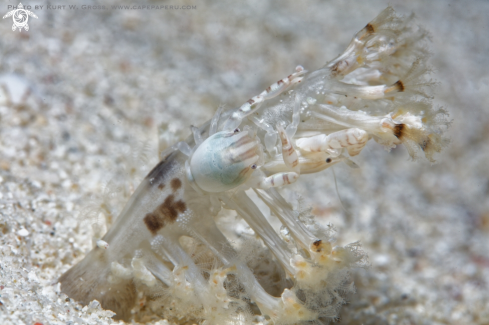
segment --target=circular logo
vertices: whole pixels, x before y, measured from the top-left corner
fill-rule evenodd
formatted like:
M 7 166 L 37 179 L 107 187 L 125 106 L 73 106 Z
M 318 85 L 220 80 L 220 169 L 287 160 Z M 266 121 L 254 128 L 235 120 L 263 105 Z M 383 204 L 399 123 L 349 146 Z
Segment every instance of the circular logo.
M 28 10 L 24 9 L 24 7 L 20 2 L 16 9 L 13 10 L 7 13 L 3 18 L 4 19 L 8 17 L 12 16 L 13 20 L 12 30 L 15 31 L 18 27 L 19 31 L 20 32 L 23 28 L 27 31 L 29 30 L 28 21 L 28 17 L 30 16 L 36 18 L 38 18 L 35 14 Z
M 21 9 L 17 9 L 13 15 L 13 20 L 16 26 L 20 28 L 21 30 L 26 24 L 27 26 L 28 19 L 28 15 L 26 11 L 26 10 Z

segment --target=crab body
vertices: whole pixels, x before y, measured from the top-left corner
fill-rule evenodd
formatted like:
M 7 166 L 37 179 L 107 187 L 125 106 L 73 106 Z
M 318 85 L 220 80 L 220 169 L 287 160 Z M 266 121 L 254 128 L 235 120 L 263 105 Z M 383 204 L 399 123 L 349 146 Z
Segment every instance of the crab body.
M 345 52 L 316 71 L 308 72 L 299 66 L 294 73 L 278 81 L 237 108 L 224 112 L 219 108 L 211 121 L 200 127 L 191 127 L 193 136 L 170 147 L 162 155 L 162 159 L 136 190 L 115 223 L 87 256 L 60 278 L 62 292 L 86 305 L 95 298 L 106 308 L 112 309 L 120 319 L 154 317 L 152 312 L 185 323 L 202 321 L 206 324 L 251 323 L 254 316 L 266 318 L 274 325 L 334 321 L 346 294 L 354 290 L 347 276 L 349 268 L 364 265 L 366 256 L 359 249 L 359 243 L 333 247 L 332 232 L 313 222 L 305 212 L 295 210 L 276 188 L 298 181 L 301 174 L 315 173 L 341 162 L 355 168 L 350 158 L 359 154 L 369 140 L 373 139 L 388 149 L 404 143 L 413 157 L 417 149 L 431 160 L 434 152 L 440 151 L 443 143 L 439 134 L 444 120 L 443 112 L 431 109 L 428 96 L 419 89 L 431 85 L 426 79 L 425 57 L 416 57 L 425 47 L 419 43 L 427 34 L 416 31 L 389 7 L 356 35 Z M 236 227 L 224 231 L 218 214 L 222 207 L 236 212 L 231 224 Z M 374 40 L 393 36 L 388 48 Z M 280 229 L 273 228 L 278 222 Z
M 208 192 L 223 192 L 236 187 L 244 183 L 252 174 L 262 154 L 260 142 L 250 135 L 248 131 L 237 132 L 233 131 L 220 131 L 211 136 L 198 146 L 190 159 L 190 171 L 192 179 L 201 190 Z

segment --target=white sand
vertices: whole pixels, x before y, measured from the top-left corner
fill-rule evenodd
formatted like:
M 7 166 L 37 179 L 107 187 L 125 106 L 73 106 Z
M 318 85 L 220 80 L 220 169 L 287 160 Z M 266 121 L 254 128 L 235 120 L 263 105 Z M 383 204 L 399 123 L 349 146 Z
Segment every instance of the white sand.
M 403 147 L 389 153 L 371 142 L 356 161 L 362 169 L 336 168 L 339 191 L 347 211 L 342 210 L 335 191 L 331 171 L 303 177 L 294 189 L 304 194 L 322 222 L 332 222 L 337 228 L 342 244 L 360 239 L 373 265 L 355 275 L 358 292 L 342 313 L 343 324 L 489 324 L 489 163 L 489 116 L 487 106 L 489 99 L 489 3 L 482 1 L 368 1 L 276 1 L 272 2 L 250 1 L 247 6 L 231 2 L 185 2 L 198 8 L 187 10 L 113 10 L 109 7 L 119 1 L 105 1 L 106 10 L 32 10 L 39 18 L 29 18 L 29 32 L 11 32 L 11 18 L 0 21 L 0 81 L 11 91 L 13 104 L 0 98 L 0 324 L 112 324 L 111 311 L 103 311 L 96 303 L 83 308 L 60 293 L 56 279 L 91 250 L 91 223 L 80 211 L 88 204 L 97 204 L 104 195 L 104 185 L 110 178 L 125 176 L 126 190 L 117 193 L 118 213 L 131 189 L 157 161 L 157 125 L 171 120 L 171 130 L 187 133 L 189 124 L 199 124 L 211 117 L 220 102 L 235 107 L 302 64 L 309 69 L 317 68 L 343 50 L 353 35 L 390 3 L 400 13 L 416 13 L 419 22 L 432 32 L 434 77 L 440 82 L 435 103 L 449 109 L 453 123 L 449 131 L 452 143 L 438 158 L 435 166 L 424 160 L 411 162 Z M 4 15 L 10 2 L 1 2 L 0 8 Z M 70 4 L 83 5 L 82 1 L 70 0 Z M 30 96 L 22 98 L 26 89 L 31 89 Z M 183 5 L 175 0 L 167 5 Z

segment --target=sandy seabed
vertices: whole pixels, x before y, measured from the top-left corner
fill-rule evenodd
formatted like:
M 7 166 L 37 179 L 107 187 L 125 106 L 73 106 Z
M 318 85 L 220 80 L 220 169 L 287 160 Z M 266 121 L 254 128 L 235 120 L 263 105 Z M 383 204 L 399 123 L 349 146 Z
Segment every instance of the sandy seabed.
M 105 9 L 81 8 L 82 2 L 68 1 L 79 9 L 35 9 L 34 5 L 47 5 L 40 1 L 30 4 L 38 19 L 29 18 L 30 31 L 12 32 L 10 18 L 0 21 L 0 235 L 0 324 L 112 324 L 112 312 L 103 309 L 95 302 L 84 308 L 60 293 L 56 279 L 92 249 L 92 221 L 83 210 L 108 199 L 118 207 L 109 213 L 117 215 L 131 191 L 158 160 L 158 127 L 167 123 L 166 139 L 169 143 L 189 134 L 188 125 L 198 125 L 209 119 L 221 102 L 233 108 L 292 71 L 298 63 L 309 69 L 318 68 L 344 50 L 353 35 L 390 3 L 401 14 L 415 13 L 419 24 L 431 31 L 434 77 L 439 83 L 434 105 L 446 107 L 453 122 L 448 132 L 451 142 L 432 165 L 424 159 L 412 162 L 403 147 L 388 153 L 372 142 L 355 161 L 362 167 L 357 171 L 341 165 L 335 169 L 344 209 L 338 200 L 331 171 L 302 177 L 292 188 L 304 195 L 321 222 L 335 224 L 341 244 L 359 240 L 370 257 L 371 266 L 354 274 L 357 292 L 341 312 L 340 324 L 489 324 L 489 141 L 489 68 L 489 3 L 482 1 L 461 2 L 455 1 L 250 1 L 245 4 L 228 1 L 164 2 L 164 5 L 191 5 L 190 9 L 127 10 L 111 8 L 121 2 L 105 1 Z M 125 178 L 125 186 L 112 197 L 107 184 L 116 177 Z M 10 3 L 2 2 L 0 8 L 6 14 Z

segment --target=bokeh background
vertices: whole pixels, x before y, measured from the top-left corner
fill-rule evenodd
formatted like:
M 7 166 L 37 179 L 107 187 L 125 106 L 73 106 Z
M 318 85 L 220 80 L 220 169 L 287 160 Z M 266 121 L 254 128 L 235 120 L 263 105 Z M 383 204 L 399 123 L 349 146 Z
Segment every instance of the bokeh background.
M 220 103 L 233 108 L 292 71 L 297 64 L 314 70 L 343 51 L 353 35 L 390 3 L 399 14 L 415 14 L 418 23 L 431 31 L 433 76 L 439 83 L 433 105 L 446 107 L 453 121 L 448 131 L 452 143 L 431 164 L 423 159 L 412 162 L 402 147 L 388 153 L 372 142 L 355 161 L 362 168 L 335 167 L 338 192 L 331 171 L 303 177 L 292 189 L 302 194 L 321 222 L 335 224 L 340 244 L 359 240 L 370 257 L 371 267 L 353 273 L 358 291 L 343 309 L 340 324 L 489 324 L 489 108 L 489 1 L 397 1 L 216 1 L 152 1 L 148 2 L 68 0 L 26 2 L 39 19 L 29 18 L 30 31 L 13 32 L 11 17 L 0 22 L 0 324 L 112 324 L 111 315 L 95 303 L 83 308 L 60 293 L 57 278 L 92 248 L 92 216 L 84 210 L 110 201 L 109 214 L 115 216 L 135 186 L 158 159 L 158 141 L 161 148 L 189 134 L 189 125 L 199 125 L 210 118 Z M 122 4 L 143 5 L 191 6 L 187 9 L 132 10 L 111 8 Z M 17 2 L 0 1 L 2 17 Z M 106 6 L 103 10 L 81 6 Z

